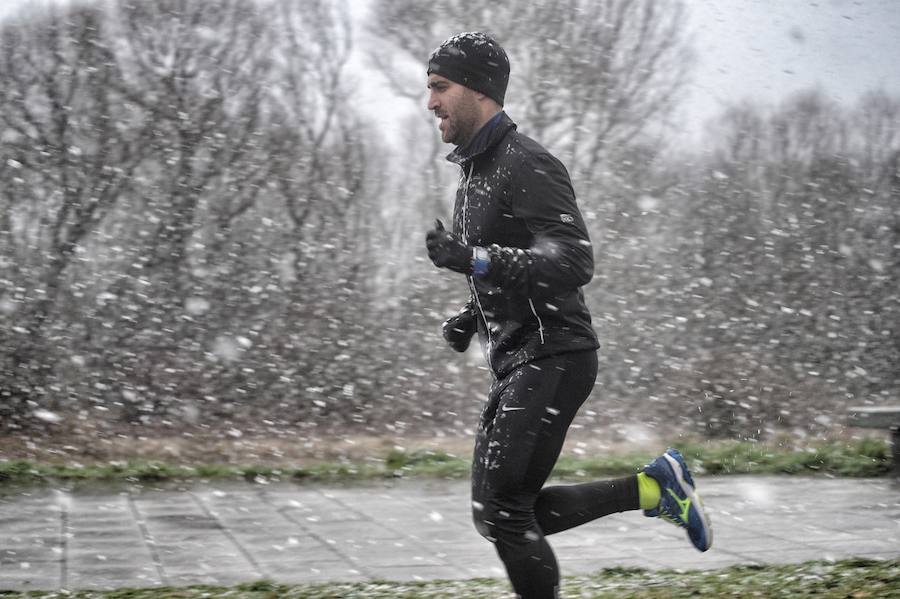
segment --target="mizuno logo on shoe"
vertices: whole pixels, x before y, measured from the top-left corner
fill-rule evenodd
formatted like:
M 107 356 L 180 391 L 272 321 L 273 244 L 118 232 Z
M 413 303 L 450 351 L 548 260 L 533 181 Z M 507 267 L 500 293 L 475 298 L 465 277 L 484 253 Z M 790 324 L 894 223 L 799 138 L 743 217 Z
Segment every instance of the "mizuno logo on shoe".
M 687 525 L 689 517 L 689 512 L 691 504 L 691 500 L 689 497 L 682 500 L 678 497 L 676 493 L 669 488 L 667 491 L 672 497 L 678 505 L 681 510 L 679 516 L 685 525 Z

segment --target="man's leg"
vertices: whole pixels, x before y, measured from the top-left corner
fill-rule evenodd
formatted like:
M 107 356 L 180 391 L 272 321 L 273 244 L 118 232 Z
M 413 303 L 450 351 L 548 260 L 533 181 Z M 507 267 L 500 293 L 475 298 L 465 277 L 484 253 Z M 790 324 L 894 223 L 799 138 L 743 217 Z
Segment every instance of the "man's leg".
M 536 517 L 545 535 L 551 535 L 580 525 L 610 514 L 639 509 L 641 505 L 639 499 L 637 477 L 633 475 L 617 479 L 597 481 L 573 485 L 546 487 L 540 492 L 535 507 Z
M 541 490 L 561 451 L 568 428 L 577 411 L 592 389 L 597 369 L 596 353 L 592 351 L 564 355 L 527 364 L 494 384 L 482 416 L 476 440 L 472 482 L 473 518 L 479 532 L 494 543 L 516 592 L 523 598 L 553 598 L 560 582 L 556 559 L 546 539 L 544 525 L 555 533 L 563 521 L 572 526 L 571 514 L 583 513 L 590 516 L 578 516 L 583 522 L 609 513 L 609 506 L 637 509 L 635 477 L 609 484 L 591 483 L 594 487 L 583 486 L 579 491 L 549 490 L 546 498 Z M 536 503 L 541 507 L 536 515 Z

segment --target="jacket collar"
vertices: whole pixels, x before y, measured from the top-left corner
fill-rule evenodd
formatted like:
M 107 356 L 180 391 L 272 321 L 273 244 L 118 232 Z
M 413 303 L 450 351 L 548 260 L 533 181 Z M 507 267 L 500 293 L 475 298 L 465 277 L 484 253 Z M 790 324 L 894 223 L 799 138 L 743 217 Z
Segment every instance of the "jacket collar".
M 500 111 L 497 115 L 487 122 L 479 131 L 470 143 L 463 147 L 457 147 L 445 158 L 449 161 L 461 165 L 468 162 L 496 145 L 506 134 L 511 129 L 515 129 L 517 125 L 512 121 L 504 111 Z

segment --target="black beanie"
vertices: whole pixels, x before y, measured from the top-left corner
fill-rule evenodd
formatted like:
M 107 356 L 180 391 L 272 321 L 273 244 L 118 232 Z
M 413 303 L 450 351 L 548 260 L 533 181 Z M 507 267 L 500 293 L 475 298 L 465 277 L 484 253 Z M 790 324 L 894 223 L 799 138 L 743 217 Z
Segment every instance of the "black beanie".
M 443 42 L 430 56 L 427 74 L 437 74 L 471 89 L 486 95 L 502 106 L 509 78 L 510 67 L 507 55 L 503 49 L 493 38 L 482 32 L 469 32 L 456 35 Z

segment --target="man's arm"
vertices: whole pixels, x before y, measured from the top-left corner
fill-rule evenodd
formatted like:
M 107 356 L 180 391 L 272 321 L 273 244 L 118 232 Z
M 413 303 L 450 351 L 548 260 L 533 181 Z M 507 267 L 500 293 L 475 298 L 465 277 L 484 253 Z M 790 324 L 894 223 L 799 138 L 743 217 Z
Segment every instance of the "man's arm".
M 493 245 L 488 248 L 489 264 L 482 278 L 488 282 L 504 289 L 514 290 L 535 298 L 551 296 L 565 290 L 572 290 L 584 285 L 593 277 L 593 251 L 584 221 L 576 203 L 574 191 L 566 169 L 556 158 L 546 153 L 530 156 L 520 165 L 513 180 L 512 212 L 515 217 L 524 221 L 535 240 L 530 248 L 512 248 Z

